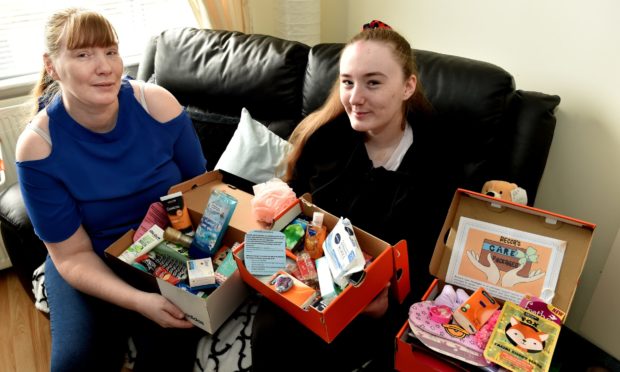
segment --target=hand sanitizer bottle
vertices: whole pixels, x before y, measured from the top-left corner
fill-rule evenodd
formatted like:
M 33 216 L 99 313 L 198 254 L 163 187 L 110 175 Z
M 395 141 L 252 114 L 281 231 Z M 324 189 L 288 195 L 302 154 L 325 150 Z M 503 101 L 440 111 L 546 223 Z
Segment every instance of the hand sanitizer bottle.
M 312 259 L 317 259 L 323 256 L 323 243 L 325 239 L 326 235 L 326 228 L 323 224 L 324 213 L 318 212 L 314 212 L 312 221 L 307 227 L 304 244 L 304 248 L 308 253 Z

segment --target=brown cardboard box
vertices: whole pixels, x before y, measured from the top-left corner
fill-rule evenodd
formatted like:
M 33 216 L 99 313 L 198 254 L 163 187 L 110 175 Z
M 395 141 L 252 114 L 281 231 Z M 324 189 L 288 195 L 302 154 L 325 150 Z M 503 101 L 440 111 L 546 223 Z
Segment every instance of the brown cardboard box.
M 131 283 L 144 289 L 157 291 L 184 311 L 188 319 L 197 326 L 210 333 L 214 333 L 245 299 L 249 294 L 249 289 L 243 281 L 238 270 L 205 299 L 187 292 L 163 280 L 141 271 L 116 258 L 132 243 L 133 231 L 129 231 L 104 251 L 106 257 L 111 260 L 111 264 Z M 182 191 L 193 225 L 197 227 L 212 190 L 216 189 L 224 191 L 236 198 L 238 202 L 223 240 L 223 244 L 230 247 L 236 242 L 242 242 L 246 232 L 255 229 L 264 229 L 269 228 L 251 218 L 251 210 L 250 201 L 253 196 L 233 186 L 223 182 L 223 175 L 217 171 L 206 173 L 172 187 L 168 193 Z M 281 224 L 287 220 L 287 216 L 280 216 Z M 280 226 L 276 224 L 272 227 L 276 229 Z
M 460 218 L 466 217 L 557 239 L 567 241 L 566 248 L 552 304 L 568 314 L 589 250 L 595 225 L 590 223 L 550 212 L 490 197 L 479 193 L 457 189 L 433 254 L 429 269 L 437 279 L 432 283 L 422 300 L 433 299 L 442 287 L 446 276 Z M 462 370 L 462 363 L 433 352 L 410 340 L 408 325 L 406 321 L 396 338 L 395 368 L 400 371 L 420 370 L 420 368 L 432 368 L 443 371 Z M 434 354 L 435 358 L 428 357 Z
M 288 300 L 270 287 L 263 281 L 249 273 L 243 262 L 243 244 L 232 251 L 242 277 L 248 284 L 287 312 L 328 343 L 332 341 L 383 289 L 390 281 L 392 289 L 401 303 L 410 290 L 408 269 L 407 248 L 406 242 L 402 241 L 393 246 L 360 229 L 354 227 L 355 235 L 361 248 L 375 259 L 365 269 L 365 276 L 357 286 L 349 285 L 324 309 L 320 311 L 311 306 L 304 310 Z M 302 213 L 310 218 L 315 210 L 325 213 L 324 223 L 329 233 L 338 221 L 337 217 L 311 203 L 308 196 L 304 195 L 297 206 L 289 211 L 290 215 Z

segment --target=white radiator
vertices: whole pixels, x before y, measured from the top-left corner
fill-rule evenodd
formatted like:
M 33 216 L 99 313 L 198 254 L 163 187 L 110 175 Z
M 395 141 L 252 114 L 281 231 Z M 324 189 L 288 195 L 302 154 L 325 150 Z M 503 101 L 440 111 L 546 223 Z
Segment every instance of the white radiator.
M 0 108 L 0 136 L 1 154 L 4 166 L 4 177 L 0 177 L 0 181 L 4 181 L 0 186 L 0 192 L 4 191 L 4 189 L 17 181 L 15 165 L 15 147 L 17 139 L 28 119 L 31 112 L 31 104 L 21 104 Z M 11 263 L 1 238 L 0 239 L 0 270 L 11 266 Z

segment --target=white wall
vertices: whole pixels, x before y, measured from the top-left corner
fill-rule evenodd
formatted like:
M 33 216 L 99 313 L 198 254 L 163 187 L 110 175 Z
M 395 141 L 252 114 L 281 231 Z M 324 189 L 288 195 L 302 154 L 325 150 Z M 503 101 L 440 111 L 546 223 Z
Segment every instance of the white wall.
M 346 41 L 348 34 L 347 35 L 348 2 L 339 0 L 315 0 L 320 3 L 321 11 L 321 42 L 342 42 Z M 275 20 L 277 16 L 276 7 L 277 0 L 250 0 L 249 2 L 253 31 L 255 33 L 271 35 L 276 35 Z
M 275 0 L 251 0 L 248 1 L 251 20 L 252 27 L 254 33 L 270 35 L 275 35 Z
M 569 317 L 568 326 L 619 359 L 620 344 L 616 335 L 620 334 L 620 304 L 616 294 L 609 295 L 620 283 L 620 272 L 612 262 L 618 262 L 620 243 L 613 244 L 620 227 L 620 179 L 620 118 L 620 80 L 617 70 L 620 66 L 620 22 L 615 22 L 620 11 L 620 3 L 613 0 L 582 1 L 572 0 L 523 0 L 519 1 L 479 0 L 460 1 L 456 0 L 364 0 L 322 1 L 322 42 L 343 42 L 359 30 L 361 25 L 373 19 L 383 20 L 405 35 L 414 47 L 483 60 L 499 65 L 514 75 L 517 88 L 559 95 L 562 101 L 556 114 L 558 121 L 546 169 L 538 193 L 535 206 L 597 224 L 591 249 Z M 255 23 L 255 31 L 268 28 L 268 23 Z M 604 322 L 605 326 L 593 327 L 596 321 Z M 608 257 L 614 258 L 605 266 Z
M 605 264 L 601 277 L 592 297 L 590 304 L 585 313 L 581 326 L 581 331 L 584 337 L 594 340 L 599 344 L 604 346 L 606 350 L 617 358 L 620 354 L 620 344 L 619 340 L 620 328 L 620 323 L 617 319 L 618 309 L 620 309 L 620 296 L 617 295 L 619 279 L 618 268 L 620 265 L 620 231 L 616 237 L 609 256 Z

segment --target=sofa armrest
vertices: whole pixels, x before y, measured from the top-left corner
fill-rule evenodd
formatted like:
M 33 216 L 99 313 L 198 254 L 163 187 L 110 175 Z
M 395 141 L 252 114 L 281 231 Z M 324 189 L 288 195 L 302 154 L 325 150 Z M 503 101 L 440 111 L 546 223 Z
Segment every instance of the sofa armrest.
M 506 178 L 516 183 L 528 192 L 528 204 L 533 205 L 536 197 L 538 186 L 544 171 L 554 134 L 556 123 L 555 111 L 561 100 L 559 96 L 530 91 L 516 90 L 513 100 L 515 107 L 515 122 L 512 133 L 507 137 L 512 139 L 512 146 L 509 152 L 508 164 L 510 164 Z
M 152 77 L 154 73 L 155 57 L 157 41 L 158 37 L 154 35 L 148 42 L 143 52 L 141 61 L 139 64 L 136 79 L 144 81 L 148 81 Z
M 34 301 L 32 290 L 32 275 L 35 269 L 43 263 L 47 255 L 47 251 L 43 243 L 35 234 L 31 223 L 26 211 L 19 186 L 16 182 L 0 194 L 0 232 L 6 249 L 10 259 L 24 289 Z

